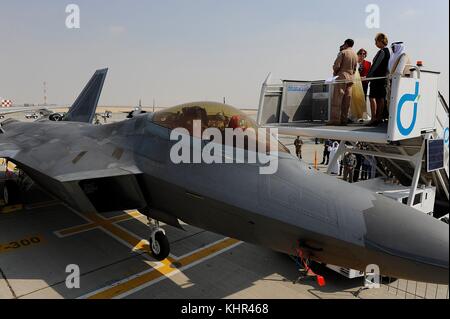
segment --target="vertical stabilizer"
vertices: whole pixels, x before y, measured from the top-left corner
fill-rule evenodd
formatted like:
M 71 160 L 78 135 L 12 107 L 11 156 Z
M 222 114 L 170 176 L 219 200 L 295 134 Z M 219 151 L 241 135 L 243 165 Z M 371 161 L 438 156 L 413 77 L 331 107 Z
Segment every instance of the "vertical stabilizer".
M 108 71 L 108 69 L 104 69 L 100 70 L 97 70 L 83 90 L 72 106 L 69 111 L 65 116 L 64 121 L 91 123 L 93 121 L 104 82 Z

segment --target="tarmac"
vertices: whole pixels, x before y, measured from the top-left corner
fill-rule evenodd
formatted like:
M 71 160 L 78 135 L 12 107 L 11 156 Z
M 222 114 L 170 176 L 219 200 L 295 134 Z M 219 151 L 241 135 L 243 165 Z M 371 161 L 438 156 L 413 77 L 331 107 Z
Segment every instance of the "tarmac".
M 36 187 L 32 187 L 17 205 L 0 208 L 0 299 L 56 299 L 69 298 L 92 299 L 128 298 L 139 299 L 213 299 L 218 298 L 237 299 L 351 299 L 448 298 L 448 286 L 425 285 L 399 280 L 378 289 L 363 290 L 358 297 L 353 294 L 364 285 L 364 278 L 349 279 L 324 267 L 318 267 L 326 281 L 326 285 L 322 288 L 312 276 L 294 284 L 299 275 L 298 266 L 292 257 L 183 224 L 186 232 L 163 224 L 171 246 L 171 256 L 163 262 L 156 262 L 148 252 L 148 241 L 149 233 L 146 217 L 135 211 L 122 211 L 105 214 L 80 214 L 49 197 Z M 303 149 L 304 160 L 313 166 L 315 156 L 321 161 L 323 145 L 306 140 Z M 281 139 L 293 152 L 293 138 L 285 137 Z M 125 113 L 115 113 L 108 122 L 125 118 Z M 79 270 L 79 281 L 73 278 Z M 318 166 L 323 172 L 327 167 Z M 18 114 L 13 116 L 22 119 Z

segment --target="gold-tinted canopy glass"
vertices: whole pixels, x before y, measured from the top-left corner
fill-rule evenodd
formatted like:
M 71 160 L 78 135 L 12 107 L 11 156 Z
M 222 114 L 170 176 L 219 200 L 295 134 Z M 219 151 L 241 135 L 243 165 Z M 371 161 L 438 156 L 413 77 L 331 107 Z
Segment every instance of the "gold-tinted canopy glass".
M 229 105 L 215 102 L 196 102 L 181 105 L 156 112 L 153 117 L 153 122 L 158 125 L 171 129 L 183 128 L 190 132 L 191 137 L 194 133 L 194 121 L 201 121 L 201 135 L 207 128 L 218 128 L 223 134 L 226 129 L 241 129 L 244 131 L 251 128 L 255 133 L 255 139 L 258 132 L 258 127 L 255 121 L 243 112 Z M 289 152 L 281 143 L 277 142 L 277 150 L 283 152 Z M 267 152 L 270 147 L 270 137 L 267 133 Z M 225 133 L 223 135 L 223 143 L 225 143 Z
M 202 130 L 208 128 L 217 128 L 222 131 L 227 128 L 231 128 L 235 129 L 240 128 L 244 129 L 251 128 L 257 130 L 256 122 L 243 112 L 231 106 L 224 104 L 212 102 L 196 102 L 177 106 L 164 110 L 155 113 L 153 119 L 154 123 L 171 129 L 180 128 L 184 128 L 191 132 L 192 130 L 194 120 L 201 120 Z

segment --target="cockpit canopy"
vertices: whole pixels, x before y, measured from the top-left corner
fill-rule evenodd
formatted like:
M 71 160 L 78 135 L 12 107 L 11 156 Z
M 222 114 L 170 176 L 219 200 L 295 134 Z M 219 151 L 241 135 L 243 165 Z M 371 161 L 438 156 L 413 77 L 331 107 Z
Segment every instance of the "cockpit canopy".
M 198 102 L 192 103 L 184 104 L 167 109 L 154 113 L 152 120 L 155 124 L 172 130 L 180 128 L 186 129 L 192 137 L 194 134 L 194 121 L 201 121 L 201 137 L 206 129 L 215 128 L 219 130 L 222 134 L 222 144 L 226 144 L 226 129 L 241 130 L 245 132 L 253 131 L 255 133 L 253 138 L 247 137 L 244 147 L 246 150 L 252 141 L 257 144 L 258 127 L 255 121 L 241 111 L 229 105 L 213 102 Z M 266 145 L 267 149 L 258 151 L 262 152 L 277 151 L 285 153 L 289 153 L 288 149 L 277 141 L 271 143 L 269 142 L 275 138 L 266 132 Z M 235 147 L 239 147 L 235 141 L 230 141 Z
M 201 120 L 202 131 L 208 128 L 217 128 L 223 132 L 227 128 L 237 129 L 240 128 L 244 130 L 250 128 L 257 130 L 256 122 L 242 112 L 231 106 L 224 104 L 212 102 L 199 102 L 180 105 L 161 111 L 155 113 L 153 119 L 155 124 L 171 129 L 180 128 L 184 128 L 192 133 L 193 125 L 193 120 Z

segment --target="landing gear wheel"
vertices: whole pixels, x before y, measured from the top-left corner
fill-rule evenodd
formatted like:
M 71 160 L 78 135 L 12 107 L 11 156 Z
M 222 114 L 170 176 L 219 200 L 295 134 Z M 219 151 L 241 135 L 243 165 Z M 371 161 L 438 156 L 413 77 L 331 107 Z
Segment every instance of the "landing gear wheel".
M 2 183 L 0 190 L 1 190 L 0 194 L 1 198 L 3 201 L 3 205 L 6 206 L 9 204 L 9 193 L 7 188 L 4 183 L 3 185 Z
M 151 235 L 150 241 L 150 248 L 152 255 L 156 260 L 160 261 L 164 260 L 169 256 L 170 252 L 170 245 L 167 236 L 161 231 L 157 231 L 154 235 L 154 241 Z
M 16 204 L 20 202 L 21 194 L 20 188 L 18 184 L 15 181 L 11 180 L 6 180 L 3 185 L 1 194 L 5 206 L 10 205 Z

